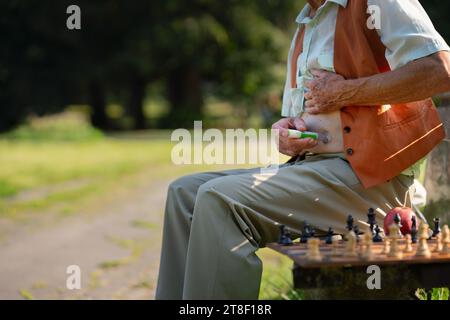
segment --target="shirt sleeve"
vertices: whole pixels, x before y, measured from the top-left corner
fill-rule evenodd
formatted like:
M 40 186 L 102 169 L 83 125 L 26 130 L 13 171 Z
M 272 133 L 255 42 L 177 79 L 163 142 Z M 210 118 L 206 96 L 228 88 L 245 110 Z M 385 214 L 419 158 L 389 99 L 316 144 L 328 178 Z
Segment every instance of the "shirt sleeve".
M 443 38 L 435 29 L 432 22 L 424 9 L 418 0 L 369 0 L 368 5 L 378 6 L 380 15 L 380 29 L 377 30 L 383 43 L 386 47 L 386 58 L 390 65 L 391 69 L 396 69 L 414 60 L 425 57 L 440 51 L 450 51 L 450 48 Z

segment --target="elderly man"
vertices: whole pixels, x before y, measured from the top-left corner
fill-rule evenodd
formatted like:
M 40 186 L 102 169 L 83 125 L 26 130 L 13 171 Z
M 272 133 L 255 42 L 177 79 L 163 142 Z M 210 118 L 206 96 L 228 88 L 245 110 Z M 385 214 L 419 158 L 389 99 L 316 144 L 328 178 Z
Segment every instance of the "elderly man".
M 258 169 L 203 173 L 181 178 L 171 184 L 168 192 L 157 299 L 254 299 L 258 297 L 262 265 L 255 252 L 269 242 L 277 241 L 278 223 L 298 231 L 306 221 L 322 231 L 331 227 L 343 233 L 346 216 L 352 213 L 356 222 L 365 221 L 367 209 L 371 207 L 386 210 L 409 198 L 419 162 L 445 137 L 443 127 L 430 96 L 450 90 L 450 49 L 434 27 L 418 0 L 309 0 L 297 19 L 298 27 L 288 57 L 288 72 L 282 107 L 282 119 L 272 127 L 280 130 L 279 151 L 294 158 L 280 168 L 277 174 L 267 178 Z M 307 130 L 326 134 L 328 141 L 288 138 L 288 129 Z M 371 11 L 380 13 L 379 22 L 376 15 L 370 16 Z

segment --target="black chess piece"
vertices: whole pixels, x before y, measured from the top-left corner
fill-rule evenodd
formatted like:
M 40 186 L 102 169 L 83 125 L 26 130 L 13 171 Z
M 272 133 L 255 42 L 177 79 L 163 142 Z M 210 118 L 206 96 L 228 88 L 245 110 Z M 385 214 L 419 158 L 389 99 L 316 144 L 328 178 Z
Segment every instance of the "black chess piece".
M 346 227 L 348 231 L 349 231 L 353 230 L 354 222 L 354 217 L 353 219 L 352 215 L 349 215 L 346 222 L 347 222 L 347 227 Z
M 433 219 L 434 225 L 432 236 L 433 238 L 437 236 L 441 231 L 440 224 L 440 220 L 439 218 L 435 218 Z
M 397 213 L 396 213 L 393 220 L 395 224 L 397 224 L 399 228 L 400 230 L 402 226 L 401 221 L 401 216 Z
M 372 240 L 373 240 L 374 244 L 375 243 L 383 242 L 383 239 L 380 234 L 381 230 L 377 224 L 375 227 L 375 234 Z
M 293 244 L 292 240 L 290 237 L 290 233 L 286 228 L 284 225 L 280 225 L 280 234 L 278 243 L 284 246 L 289 246 Z
M 411 236 L 412 243 L 417 243 L 417 232 L 418 234 L 417 225 L 416 216 L 412 216 Z
M 353 229 L 354 232 L 356 236 L 356 240 L 359 241 L 359 237 L 360 231 L 358 225 L 355 225 Z
M 310 237 L 315 237 L 316 232 L 315 228 L 311 226 L 310 231 Z
M 328 230 L 325 242 L 327 244 L 331 244 L 333 243 L 333 239 L 334 233 L 333 229 L 330 227 Z
M 300 243 L 307 243 L 309 238 L 313 236 L 311 235 L 315 233 L 314 231 L 308 223 L 305 223 L 304 226 L 302 234 L 300 239 Z
M 374 227 L 376 224 L 376 214 L 374 209 L 373 208 L 369 208 L 367 216 L 368 216 L 368 220 L 367 223 L 369 224 L 370 228 L 371 231 L 374 236 Z

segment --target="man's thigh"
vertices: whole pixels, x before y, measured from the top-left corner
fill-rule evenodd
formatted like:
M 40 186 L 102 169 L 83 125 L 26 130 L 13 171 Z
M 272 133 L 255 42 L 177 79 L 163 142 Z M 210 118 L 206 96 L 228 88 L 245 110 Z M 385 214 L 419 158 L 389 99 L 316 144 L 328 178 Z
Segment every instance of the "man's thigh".
M 281 167 L 276 174 L 262 174 L 258 171 L 235 175 L 231 175 L 209 181 L 202 186 L 202 191 L 214 193 L 230 206 L 241 206 L 256 224 L 271 224 L 275 226 L 282 224 L 289 226 L 294 232 L 300 232 L 306 221 L 321 230 L 327 230 L 330 226 L 338 232 L 345 232 L 345 219 L 350 213 L 355 217 L 355 221 L 365 221 L 368 208 L 372 207 L 386 210 L 394 202 L 396 197 L 403 197 L 408 188 L 404 183 L 395 179 L 385 184 L 369 189 L 364 189 L 348 163 L 348 162 L 338 157 L 316 156 L 294 164 Z M 272 231 L 270 237 L 267 241 L 274 241 Z
M 250 174 L 255 173 L 261 170 L 258 168 L 252 168 L 250 169 L 234 169 L 230 170 L 218 171 L 203 172 L 186 175 L 179 178 L 172 182 L 169 187 L 169 191 L 181 192 L 185 196 L 191 198 L 192 202 L 194 201 L 198 190 L 200 186 L 209 181 L 219 178 L 229 176 L 244 174 Z

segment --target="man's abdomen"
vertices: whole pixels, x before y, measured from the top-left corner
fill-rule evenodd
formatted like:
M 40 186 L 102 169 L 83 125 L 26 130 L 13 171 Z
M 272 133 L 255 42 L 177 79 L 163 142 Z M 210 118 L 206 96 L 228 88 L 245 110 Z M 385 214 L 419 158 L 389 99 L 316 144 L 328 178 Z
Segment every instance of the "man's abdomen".
M 306 151 L 318 154 L 323 153 L 334 153 L 343 152 L 344 149 L 342 137 L 342 128 L 340 116 L 340 111 L 335 111 L 335 112 L 323 114 L 314 115 L 306 113 L 301 117 L 305 122 L 308 131 L 318 132 L 319 133 L 326 134 L 329 140 L 327 144 L 321 141 L 317 146 Z

